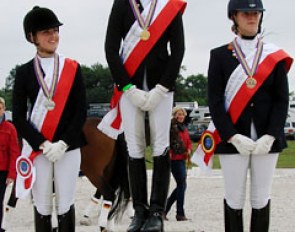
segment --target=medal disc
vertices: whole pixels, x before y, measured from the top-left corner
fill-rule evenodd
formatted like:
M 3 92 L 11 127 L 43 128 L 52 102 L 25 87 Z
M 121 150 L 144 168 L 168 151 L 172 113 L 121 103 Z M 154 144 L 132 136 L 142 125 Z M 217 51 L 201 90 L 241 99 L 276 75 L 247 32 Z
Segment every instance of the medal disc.
M 141 40 L 146 41 L 150 38 L 150 32 L 147 30 L 143 30 L 140 35 Z
M 254 77 L 250 77 L 246 79 L 246 85 L 249 89 L 253 89 L 256 85 L 257 83 L 256 79 L 252 78 Z
M 50 99 L 48 99 L 45 103 L 45 107 L 49 110 L 51 111 L 52 110 L 55 108 L 55 104 L 54 101 L 53 101 Z

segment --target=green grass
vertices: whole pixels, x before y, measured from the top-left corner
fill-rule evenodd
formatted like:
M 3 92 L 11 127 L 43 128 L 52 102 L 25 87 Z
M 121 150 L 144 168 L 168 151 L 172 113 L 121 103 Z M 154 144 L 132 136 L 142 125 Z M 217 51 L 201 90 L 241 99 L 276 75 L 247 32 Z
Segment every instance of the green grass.
M 295 168 L 295 141 L 288 141 L 288 148 L 287 148 L 280 154 L 279 159 L 277 165 L 278 168 Z
M 287 148 L 279 155 L 279 159 L 277 164 L 277 168 L 295 168 L 295 141 L 288 141 L 288 148 Z M 152 161 L 150 148 L 148 146 L 146 154 L 146 160 L 147 160 L 146 164 L 148 169 L 150 169 L 152 166 Z M 219 160 L 217 155 L 214 156 L 213 167 L 215 169 L 219 169 L 220 167 Z M 194 143 L 193 146 L 193 151 L 194 151 L 197 145 L 197 143 Z

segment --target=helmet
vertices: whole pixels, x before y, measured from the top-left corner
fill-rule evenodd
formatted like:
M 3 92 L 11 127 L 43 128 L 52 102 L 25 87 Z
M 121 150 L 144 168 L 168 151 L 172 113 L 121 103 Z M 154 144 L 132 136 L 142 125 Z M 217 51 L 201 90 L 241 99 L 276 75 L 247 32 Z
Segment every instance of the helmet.
M 228 4 L 228 18 L 232 19 L 231 18 L 235 11 L 258 11 L 262 12 L 266 10 L 263 7 L 262 1 L 260 0 L 230 0 Z
M 26 39 L 30 42 L 29 33 L 35 33 L 35 32 L 51 28 L 58 27 L 62 25 L 63 25 L 58 19 L 56 15 L 50 9 L 37 6 L 34 6 L 32 10 L 28 12 L 24 18 L 23 23 L 24 30 Z

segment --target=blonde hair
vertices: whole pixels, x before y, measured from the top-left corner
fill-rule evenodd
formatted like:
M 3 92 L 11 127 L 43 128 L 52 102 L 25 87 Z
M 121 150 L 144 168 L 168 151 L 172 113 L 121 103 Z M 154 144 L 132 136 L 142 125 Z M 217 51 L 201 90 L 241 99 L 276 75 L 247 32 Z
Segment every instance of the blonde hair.
M 177 106 L 173 108 L 172 111 L 172 116 L 175 117 L 175 116 L 178 111 L 182 111 L 185 117 L 186 115 L 187 117 L 187 113 L 185 109 L 181 107 Z
M 3 104 L 4 108 L 5 106 L 5 102 L 4 98 L 0 97 L 0 104 Z

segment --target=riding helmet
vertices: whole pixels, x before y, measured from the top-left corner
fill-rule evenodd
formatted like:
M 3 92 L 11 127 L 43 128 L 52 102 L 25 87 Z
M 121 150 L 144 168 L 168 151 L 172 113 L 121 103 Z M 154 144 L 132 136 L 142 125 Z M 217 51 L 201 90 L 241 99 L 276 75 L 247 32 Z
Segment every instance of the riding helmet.
M 56 27 L 63 25 L 58 19 L 56 15 L 55 15 L 53 11 L 47 8 L 36 6 L 34 6 L 33 9 L 28 12 L 24 18 L 23 23 L 24 31 L 26 39 L 31 43 L 29 34 L 32 33 L 34 34 L 38 31 L 44 30 Z
M 231 19 L 232 15 L 237 11 L 258 11 L 262 12 L 265 11 L 263 4 L 261 0 L 230 0 L 228 4 L 228 18 Z

